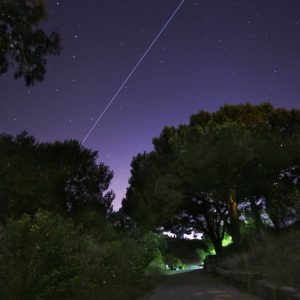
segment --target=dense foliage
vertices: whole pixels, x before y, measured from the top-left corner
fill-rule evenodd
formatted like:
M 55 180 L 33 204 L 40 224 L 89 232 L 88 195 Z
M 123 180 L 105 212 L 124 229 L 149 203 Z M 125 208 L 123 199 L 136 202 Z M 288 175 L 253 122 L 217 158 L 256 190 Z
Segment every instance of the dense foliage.
M 118 237 L 111 228 L 99 227 L 98 238 L 83 230 L 81 226 L 75 226 L 73 222 L 58 215 L 44 211 L 38 211 L 32 219 L 28 214 L 17 220 L 9 220 L 6 225 L 1 228 L 0 237 L 0 299 L 102 299 L 134 299 L 140 292 L 141 285 L 143 285 L 146 277 L 148 268 L 159 252 L 154 236 L 148 235 Z
M 234 252 L 225 250 L 220 258 L 216 262 L 220 268 L 233 270 L 243 272 L 260 274 L 260 276 L 273 284 L 277 286 L 289 286 L 298 289 L 300 288 L 300 275 L 299 271 L 300 267 L 300 223 L 299 221 L 286 228 L 279 230 L 267 228 L 264 229 L 259 232 L 252 232 L 244 236 L 242 248 L 240 252 Z
M 0 137 L 0 299 L 110 299 L 136 299 L 148 277 L 154 272 L 153 261 L 160 257 L 160 242 L 157 235 L 140 231 L 131 225 L 125 230 L 125 226 L 117 226 L 118 222 L 126 217 L 119 213 L 113 213 L 111 204 L 115 194 L 108 188 L 113 175 L 109 168 L 102 163 L 97 163 L 97 153 L 84 148 L 76 141 L 71 141 L 48 143 L 39 143 L 32 137 L 23 132 L 15 137 L 3 133 Z
M 1 299 L 69 299 L 73 298 L 84 288 L 85 282 L 79 277 L 84 265 L 84 258 L 81 254 L 84 241 L 78 230 L 76 230 L 70 221 L 64 220 L 61 217 L 42 212 L 38 212 L 32 219 L 29 215 L 25 215 L 21 218 L 17 220 L 9 220 L 7 224 L 1 229 L 0 244 L 0 263 L 1 267 L 0 276 L 0 291 Z
M 193 255 L 183 253 L 199 249 L 198 254 L 201 259 L 206 255 L 202 249 L 222 254 L 224 245 L 232 241 L 235 249 L 245 249 L 245 238 L 253 228 L 260 235 L 270 224 L 276 232 L 300 217 L 299 185 L 300 165 L 300 110 L 274 109 L 270 104 L 254 105 L 246 104 L 237 106 L 225 105 L 215 113 L 201 112 L 192 116 L 188 125 L 164 128 L 160 136 L 153 140 L 154 148 L 152 152 L 138 154 L 133 160 L 129 187 L 121 209 L 117 212 L 112 211 L 113 192 L 109 188 L 113 175 L 109 167 L 98 161 L 97 152 L 86 149 L 79 142 L 72 140 L 62 142 L 40 143 L 24 131 L 14 137 L 6 134 L 0 134 L 0 299 L 134 299 L 138 297 L 147 279 L 166 263 L 173 265 L 181 264 L 178 258 L 195 259 Z M 181 238 L 186 233 L 202 233 L 205 240 L 190 242 L 173 239 L 168 240 L 153 232 L 169 230 Z
M 38 27 L 38 24 L 47 17 L 45 0 L 0 0 L 0 74 L 6 73 L 10 67 L 15 66 L 17 67 L 14 74 L 14 78 L 24 77 L 26 85 L 33 85 L 35 82 L 43 80 L 46 72 L 46 61 L 45 56 L 48 54 L 59 54 L 60 50 L 60 38 L 57 32 L 53 31 L 48 36 L 43 29 Z
M 276 228 L 280 228 L 299 217 L 298 200 L 300 165 L 300 110 L 275 109 L 268 102 L 260 105 L 224 105 L 215 114 L 203 111 L 191 116 L 189 125 L 164 128 L 160 136 L 153 140 L 154 148 L 152 152 L 139 154 L 133 159 L 130 182 L 126 197 L 123 201 L 124 211 L 139 224 L 149 229 L 164 228 L 180 234 L 193 230 L 204 233 L 211 241 L 217 253 L 222 252 L 222 240 L 227 232 L 231 236 L 235 247 L 239 249 L 241 238 L 241 225 L 253 223 L 258 231 L 269 220 Z
M 9 217 L 20 217 L 24 212 L 32 215 L 40 209 L 44 209 L 62 214 L 72 215 L 76 215 L 78 211 L 82 212 L 85 209 L 93 209 L 103 213 L 109 213 L 112 207 L 111 204 L 114 197 L 114 192 L 108 190 L 113 174 L 103 163 L 96 163 L 97 153 L 84 148 L 76 141 L 72 140 L 63 142 L 47 143 L 38 143 L 32 136 L 28 136 L 26 131 L 14 137 L 4 134 L 0 135 L 0 150 L 1 154 L 0 159 L 0 205 L 1 209 L 0 216 L 0 222 Z

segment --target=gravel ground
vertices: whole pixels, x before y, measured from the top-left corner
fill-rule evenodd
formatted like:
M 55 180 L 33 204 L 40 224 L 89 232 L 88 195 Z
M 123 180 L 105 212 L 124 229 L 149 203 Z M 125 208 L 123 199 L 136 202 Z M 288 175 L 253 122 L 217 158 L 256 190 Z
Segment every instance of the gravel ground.
M 231 286 L 220 279 L 212 276 L 206 273 L 202 270 L 195 270 L 197 271 L 188 272 L 165 277 L 158 285 L 158 286 L 148 293 L 142 300 L 198 300 L 202 299 L 205 300 L 220 300 L 224 299 L 237 300 L 256 300 L 260 299 L 236 288 Z

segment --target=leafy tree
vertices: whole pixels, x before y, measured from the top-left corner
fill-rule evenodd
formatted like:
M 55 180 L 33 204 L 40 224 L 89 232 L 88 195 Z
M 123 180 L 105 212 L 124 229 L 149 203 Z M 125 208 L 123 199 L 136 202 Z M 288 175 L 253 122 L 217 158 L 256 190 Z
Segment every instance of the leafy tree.
M 0 74 L 6 73 L 10 66 L 16 65 L 16 70 L 13 77 L 17 78 L 24 77 L 26 85 L 32 85 L 38 81 L 43 81 L 46 71 L 46 61 L 45 56 L 48 54 L 59 54 L 61 49 L 60 42 L 60 38 L 57 32 L 52 31 L 48 36 L 43 29 L 38 28 L 38 24 L 47 17 L 45 0 L 0 0 Z
M 131 166 L 132 167 L 131 172 L 132 175 L 129 181 L 130 185 L 127 191 L 126 196 L 122 203 L 123 208 L 125 213 L 131 217 L 138 224 L 146 229 L 151 230 L 163 225 L 164 221 L 173 216 L 181 197 L 180 192 L 174 188 L 170 191 L 167 185 L 172 179 L 168 178 L 168 172 L 165 177 L 161 173 L 161 168 L 163 168 L 167 173 L 168 169 L 164 168 L 164 165 L 159 165 L 156 153 L 148 153 L 138 154 L 133 160 Z
M 117 232 L 121 235 L 129 231 L 135 230 L 136 228 L 136 224 L 125 212 L 123 207 L 122 207 L 117 211 L 113 211 L 110 216 L 109 219 L 109 221 L 113 226 Z
M 24 132 L 14 137 L 3 133 L 0 137 L 0 288 L 0 299 L 87 299 L 120 300 L 137 298 L 146 281 L 157 269 L 162 260 L 159 236 L 138 229 L 124 213 L 112 213 L 111 203 L 114 196 L 113 192 L 108 190 L 113 174 L 103 163 L 97 163 L 97 153 L 83 147 L 76 141 L 71 141 L 48 143 L 40 143 Z
M 214 113 L 201 111 L 196 115 L 191 116 L 190 125 L 177 128 L 168 127 L 164 128 L 160 137 L 153 140 L 155 151 L 138 156 L 133 162 L 129 189 L 123 204 L 124 210 L 135 220 L 144 226 L 150 218 L 152 228 L 163 226 L 179 233 L 193 230 L 198 230 L 206 234 L 211 240 L 217 253 L 222 251 L 222 239 L 227 231 L 232 237 L 234 245 L 238 248 L 240 244 L 240 222 L 245 216 L 246 208 L 250 205 L 252 218 L 258 228 L 262 226 L 261 215 L 262 203 L 275 225 L 289 217 L 293 206 L 290 194 L 299 188 L 299 139 L 300 111 L 294 110 L 274 109 L 268 102 L 257 106 L 249 104 L 235 106 L 227 104 Z
M 145 225 L 147 219 L 144 214 L 155 219 L 154 226 L 164 226 L 178 233 L 188 232 L 192 229 L 203 232 L 212 240 L 217 252 L 221 252 L 223 239 L 226 229 L 230 231 L 237 245 L 239 241 L 239 225 L 237 207 L 232 211 L 229 200 L 238 182 L 238 174 L 237 170 L 243 166 L 243 162 L 251 158 L 251 152 L 247 147 L 248 138 L 240 128 L 231 124 L 222 126 L 208 127 L 206 129 L 190 127 L 181 127 L 176 134 L 167 135 L 173 130 L 166 128 L 158 139 L 154 139 L 155 153 L 149 154 L 153 160 L 146 165 L 147 155 L 143 156 L 142 164 L 137 165 L 133 164 L 131 184 L 124 202 L 124 209 L 138 222 Z M 157 170 L 155 175 L 151 175 L 151 169 Z M 144 204 L 139 206 L 139 202 Z
M 114 193 L 108 190 L 110 182 L 113 176 L 113 172 L 106 166 L 102 163 L 96 163 L 97 153 L 83 147 L 76 141 L 70 141 L 50 143 L 39 143 L 32 137 L 23 132 L 15 137 L 3 134 L 0 137 L 0 191 L 1 221 L 10 216 L 19 217 L 24 213 L 32 215 L 40 208 L 66 215 L 67 214 L 75 217 L 82 212 L 88 210 L 95 211 L 103 215 L 109 214 L 112 210 L 112 202 L 114 198 Z
M 252 216 L 258 230 L 262 225 L 260 214 L 264 204 L 274 225 L 278 227 L 283 226 L 277 218 L 281 219 L 284 215 L 284 211 L 288 212 L 294 205 L 289 199 L 294 198 L 289 196 L 289 192 L 293 193 L 293 190 L 298 189 L 297 184 L 299 181 L 299 165 L 300 161 L 299 156 L 300 111 L 295 109 L 274 109 L 271 104 L 265 103 L 258 105 L 248 104 L 239 105 L 225 105 L 214 113 L 208 113 L 201 111 L 197 114 L 191 116 L 190 122 L 191 126 L 206 126 L 212 123 L 223 124 L 227 122 L 231 123 L 235 123 L 245 127 L 250 132 L 252 141 L 253 157 L 246 165 L 242 172 L 241 181 L 238 188 L 240 196 L 250 203 L 251 207 Z
M 233 124 L 223 124 L 225 125 L 210 126 L 203 129 L 191 127 L 189 130 L 185 129 L 184 135 L 176 141 L 178 149 L 178 144 L 182 145 L 182 148 L 176 152 L 176 156 L 172 168 L 172 178 L 177 177 L 178 187 L 184 195 L 181 205 L 179 207 L 180 211 L 172 221 L 176 221 L 179 227 L 192 228 L 197 231 L 201 231 L 210 238 L 215 248 L 218 253 L 222 251 L 222 241 L 226 231 L 230 232 L 237 247 L 240 239 L 239 226 L 239 218 L 238 203 L 236 198 L 240 177 L 240 172 L 246 162 L 252 158 L 252 154 L 249 137 L 246 131 Z

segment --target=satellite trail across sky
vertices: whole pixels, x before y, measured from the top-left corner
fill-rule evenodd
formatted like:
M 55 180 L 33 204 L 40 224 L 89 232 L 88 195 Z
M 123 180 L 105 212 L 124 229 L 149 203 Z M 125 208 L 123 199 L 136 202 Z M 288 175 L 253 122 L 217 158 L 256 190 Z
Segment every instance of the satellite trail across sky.
M 84 138 L 81 142 L 81 144 L 85 144 L 84 143 L 88 138 L 95 128 L 106 112 L 113 103 L 118 95 L 131 77 L 139 66 L 148 53 L 154 45 L 160 36 L 179 10 L 185 1 L 186 0 L 182 0 L 181 2 L 167 21 L 155 38 L 147 49 L 134 67 L 120 87 L 110 100 L 107 105 L 103 111 L 94 123 Z

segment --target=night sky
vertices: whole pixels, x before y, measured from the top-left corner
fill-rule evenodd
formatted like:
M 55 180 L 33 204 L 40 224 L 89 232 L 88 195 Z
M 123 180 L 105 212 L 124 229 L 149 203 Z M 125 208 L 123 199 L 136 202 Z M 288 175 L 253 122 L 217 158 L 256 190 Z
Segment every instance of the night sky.
M 268 101 L 277 107 L 300 108 L 300 0 L 201 0 L 186 0 L 177 14 L 87 140 L 84 145 L 99 152 L 99 158 L 112 168 L 115 174 L 112 186 L 117 195 L 114 205 L 118 209 L 126 191 L 132 157 L 139 152 L 152 150 L 152 138 L 158 135 L 164 126 L 187 123 L 190 115 L 201 109 L 214 111 L 225 103 L 235 104 L 247 102 L 256 103 Z M 76 1 L 64 0 L 58 1 L 48 0 L 49 19 L 42 26 L 48 31 L 57 28 L 63 39 L 63 51 L 60 56 L 48 57 L 48 71 L 44 81 L 28 89 L 22 80 L 13 80 L 11 72 L 0 77 L 0 131 L 13 134 L 26 130 L 40 141 L 71 139 L 82 140 L 134 66 L 179 4 L 181 0 L 96 0 Z

